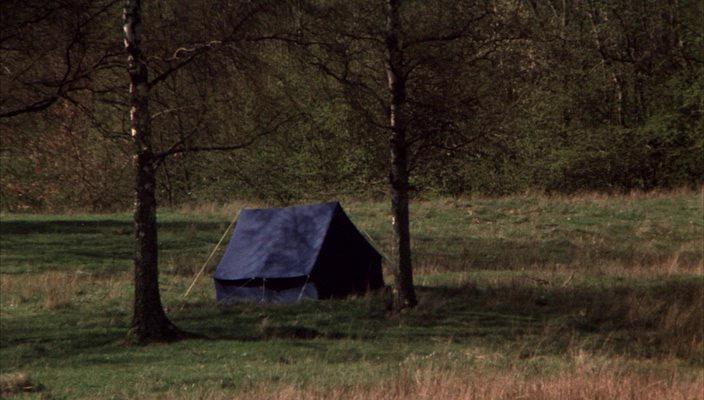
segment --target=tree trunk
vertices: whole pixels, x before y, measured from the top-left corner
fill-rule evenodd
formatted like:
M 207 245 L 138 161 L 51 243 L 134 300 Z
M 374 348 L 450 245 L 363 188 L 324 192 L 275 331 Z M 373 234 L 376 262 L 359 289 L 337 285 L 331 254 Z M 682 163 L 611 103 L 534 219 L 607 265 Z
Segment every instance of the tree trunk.
M 134 276 L 135 290 L 133 317 L 130 332 L 130 339 L 139 343 L 170 341 L 181 338 L 184 334 L 171 323 L 166 316 L 161 303 L 158 282 L 158 252 L 155 187 L 156 183 L 155 166 L 155 157 L 152 149 L 148 100 L 149 91 L 148 72 L 140 51 L 141 9 L 140 0 L 127 0 L 124 10 L 124 23 L 125 45 L 128 55 L 128 70 L 130 78 L 130 118 L 131 134 L 134 146 L 135 186 L 134 232 L 135 236 Z
M 400 0 L 388 0 L 387 7 L 387 24 L 386 39 L 387 61 L 387 73 L 390 103 L 389 108 L 389 123 L 391 131 L 390 145 L 391 157 L 390 183 L 394 236 L 394 252 L 396 257 L 394 269 L 395 281 L 395 305 L 398 309 L 416 306 L 417 302 L 413 282 L 411 255 L 409 223 L 409 208 L 408 187 L 409 183 L 408 152 L 406 137 L 406 122 L 404 111 L 406 98 L 405 77 L 403 70 L 403 53 L 399 44 L 400 22 L 399 10 Z

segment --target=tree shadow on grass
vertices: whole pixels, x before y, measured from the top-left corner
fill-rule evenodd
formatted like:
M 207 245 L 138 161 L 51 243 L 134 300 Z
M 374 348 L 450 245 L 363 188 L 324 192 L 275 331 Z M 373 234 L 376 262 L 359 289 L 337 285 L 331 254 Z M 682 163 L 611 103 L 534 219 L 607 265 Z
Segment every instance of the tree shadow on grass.
M 690 319 L 686 313 L 700 313 L 704 284 L 702 279 L 657 282 L 644 286 L 615 285 L 604 287 L 591 286 L 562 288 L 505 285 L 478 289 L 469 287 L 418 287 L 420 304 L 418 308 L 397 314 L 387 314 L 382 299 L 371 296 L 357 299 L 324 301 L 282 306 L 241 305 L 221 310 L 212 302 L 193 303 L 169 315 L 180 328 L 205 336 L 205 341 L 261 342 L 276 341 L 281 348 L 305 348 L 325 360 L 338 340 L 357 341 L 378 352 L 397 351 L 390 348 L 434 350 L 439 342 L 492 348 L 503 352 L 526 348 L 545 354 L 562 354 L 576 343 L 590 343 L 591 349 L 646 357 L 676 355 L 699 365 L 704 364 L 703 352 L 690 344 L 701 343 L 704 322 L 694 314 Z M 18 316 L 3 319 L 0 349 L 8 357 L 4 364 L 9 368 L 46 362 L 63 363 L 73 359 L 77 363 L 129 363 L 142 356 L 150 362 L 168 357 L 169 351 L 144 352 L 125 347 L 124 340 L 128 325 L 128 315 L 123 315 L 116 321 L 103 314 L 89 315 L 76 309 L 43 315 Z M 665 317 L 672 319 L 671 307 L 682 314 L 682 321 L 666 325 Z M 190 348 L 194 342 L 187 339 L 181 347 Z
M 212 303 L 204 303 L 174 317 L 187 329 L 204 332 L 213 340 L 286 340 L 341 339 L 372 341 L 390 341 L 411 345 L 444 338 L 455 343 L 495 346 L 522 346 L 539 343 L 543 352 L 563 353 L 579 338 L 592 341 L 594 346 L 607 346 L 614 351 L 633 352 L 640 354 L 668 354 L 672 352 L 686 355 L 686 346 L 679 347 L 674 340 L 667 340 L 670 334 L 679 335 L 683 342 L 701 343 L 704 323 L 686 314 L 696 312 L 704 294 L 704 280 L 694 278 L 652 283 L 648 285 L 613 284 L 608 286 L 548 287 L 509 284 L 481 289 L 470 287 L 418 287 L 420 303 L 417 308 L 397 314 L 386 312 L 383 299 L 371 297 L 349 300 L 334 300 L 287 306 L 238 305 L 221 311 Z M 672 318 L 672 309 L 681 314 L 682 322 L 675 324 L 665 318 Z
M 2 327 L 3 337 L 0 343 L 2 348 L 7 354 L 12 353 L 20 366 L 25 364 L 36 363 L 42 360 L 61 360 L 74 357 L 81 354 L 97 354 L 106 355 L 119 353 L 125 337 L 126 327 L 84 328 L 75 327 L 80 321 L 80 317 L 64 318 L 65 322 L 71 323 L 72 327 L 67 327 L 63 323 L 57 324 L 44 322 L 41 327 L 35 327 L 33 322 L 26 318 L 15 318 L 11 323 L 5 322 Z M 11 367 L 7 359 L 7 367 Z

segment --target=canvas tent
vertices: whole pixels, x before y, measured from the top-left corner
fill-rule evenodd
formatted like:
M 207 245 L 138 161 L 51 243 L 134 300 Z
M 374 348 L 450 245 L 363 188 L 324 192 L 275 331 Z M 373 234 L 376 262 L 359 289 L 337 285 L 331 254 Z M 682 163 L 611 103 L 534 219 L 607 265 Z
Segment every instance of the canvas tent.
M 337 202 L 281 208 L 259 209 L 246 209 L 241 211 L 229 243 L 213 277 L 218 302 L 225 304 L 242 301 L 267 302 L 294 302 L 305 298 L 312 299 L 341 297 L 383 287 L 381 256 L 356 228 Z

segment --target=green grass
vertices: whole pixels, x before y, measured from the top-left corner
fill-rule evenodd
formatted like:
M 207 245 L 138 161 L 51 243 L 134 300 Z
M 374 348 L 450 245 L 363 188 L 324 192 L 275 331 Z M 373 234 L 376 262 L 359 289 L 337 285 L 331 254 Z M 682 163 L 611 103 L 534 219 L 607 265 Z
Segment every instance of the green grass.
M 23 396 L 61 398 L 131 398 L 179 391 L 183 397 L 206 390 L 221 393 L 239 393 L 260 385 L 334 388 L 379 384 L 406 370 L 432 365 L 454 370 L 511 371 L 517 369 L 529 376 L 547 376 L 577 367 L 585 353 L 594 365 L 618 365 L 631 371 L 698 377 L 704 367 L 704 323 L 701 316 L 704 298 L 702 239 L 704 230 L 701 198 L 695 193 L 625 197 L 564 198 L 524 197 L 497 199 L 424 201 L 412 207 L 419 307 L 397 315 L 386 312 L 384 295 L 283 306 L 242 305 L 222 310 L 215 305 L 210 278 L 200 280 L 189 299 L 181 295 L 229 222 L 228 212 L 192 213 L 172 210 L 159 214 L 163 297 L 170 317 L 183 329 L 206 335 L 201 339 L 144 347 L 127 347 L 123 341 L 130 319 L 131 222 L 128 214 L 51 216 L 47 215 L 4 215 L 1 222 L 0 365 L 3 373 L 27 373 L 42 389 Z M 386 203 L 351 202 L 344 205 L 354 221 L 385 248 L 390 235 Z
M 414 203 L 411 208 L 414 251 L 418 268 L 463 271 L 469 269 L 513 269 L 517 267 L 567 265 L 574 266 L 610 263 L 631 264 L 659 264 L 676 254 L 680 265 L 696 268 L 702 262 L 701 239 L 704 228 L 701 198 L 692 192 L 686 194 L 611 198 L 550 198 L 534 196 L 493 199 L 425 201 Z M 51 215 L 6 215 L 1 216 L 2 251 L 0 257 L 3 274 L 55 270 L 113 271 L 129 269 L 132 254 L 131 237 L 131 216 L 126 214 L 57 216 Z M 159 214 L 161 255 L 166 267 L 203 260 L 236 213 L 186 214 L 174 211 L 164 211 Z M 351 203 L 343 205 L 360 228 L 367 232 L 382 249 L 387 251 L 391 234 L 387 203 Z

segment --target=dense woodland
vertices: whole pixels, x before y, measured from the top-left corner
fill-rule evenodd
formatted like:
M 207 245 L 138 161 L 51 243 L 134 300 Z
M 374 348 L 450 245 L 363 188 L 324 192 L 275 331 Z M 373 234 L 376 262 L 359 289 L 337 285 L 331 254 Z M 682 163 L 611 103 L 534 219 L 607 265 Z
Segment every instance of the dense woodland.
M 498 195 L 531 190 L 554 192 L 617 191 L 701 184 L 704 178 L 704 3 L 698 0 L 639 0 L 453 1 L 405 1 L 399 6 L 396 70 L 403 83 L 402 96 L 411 197 L 478 194 Z M 159 159 L 157 199 L 161 205 L 254 198 L 276 204 L 343 196 L 380 197 L 386 194 L 389 169 L 388 31 L 385 2 L 362 0 L 330 1 L 197 1 L 147 1 L 142 7 L 142 51 L 149 74 L 151 130 Z M 81 209 L 101 211 L 126 209 L 133 203 L 127 60 L 123 42 L 123 1 L 109 0 L 7 1 L 0 4 L 0 121 L 2 132 L 0 183 L 3 210 L 22 211 Z

